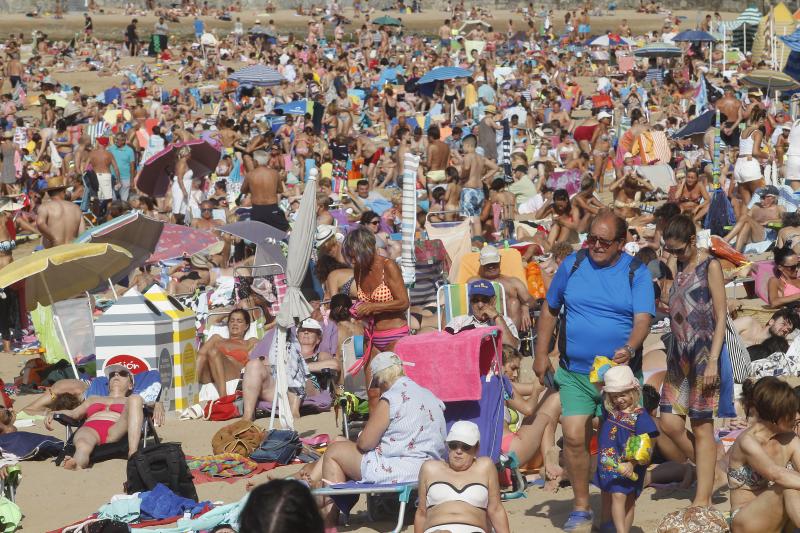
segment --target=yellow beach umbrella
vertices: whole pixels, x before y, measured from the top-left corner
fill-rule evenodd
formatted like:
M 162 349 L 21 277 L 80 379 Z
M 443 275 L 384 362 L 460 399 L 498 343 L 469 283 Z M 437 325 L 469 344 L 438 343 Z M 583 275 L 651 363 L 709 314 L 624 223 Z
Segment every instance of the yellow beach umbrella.
M 28 308 L 33 309 L 36 304 L 49 305 L 75 296 L 98 287 L 116 274 L 129 266 L 133 259 L 132 254 L 124 248 L 106 243 L 72 243 L 58 246 L 31 254 L 0 269 L 0 288 L 5 288 L 25 279 L 25 295 Z

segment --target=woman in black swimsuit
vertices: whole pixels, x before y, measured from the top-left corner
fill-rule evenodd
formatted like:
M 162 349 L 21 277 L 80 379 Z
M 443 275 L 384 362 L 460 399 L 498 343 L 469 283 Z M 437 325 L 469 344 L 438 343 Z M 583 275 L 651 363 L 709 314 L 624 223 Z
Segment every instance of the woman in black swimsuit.
M 384 114 L 383 121 L 384 119 L 385 130 L 387 133 L 391 131 L 391 123 L 397 116 L 397 101 L 392 89 L 387 87 L 385 90 L 385 98 L 383 108 Z

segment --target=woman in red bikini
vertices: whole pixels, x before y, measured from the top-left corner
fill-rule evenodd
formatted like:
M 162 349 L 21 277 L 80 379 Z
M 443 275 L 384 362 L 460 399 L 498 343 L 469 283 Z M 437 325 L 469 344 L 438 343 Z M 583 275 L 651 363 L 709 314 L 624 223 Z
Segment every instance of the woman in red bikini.
M 366 378 L 368 385 L 371 380 L 368 370 L 369 360 L 371 356 L 380 352 L 392 350 L 399 339 L 410 334 L 406 316 L 406 312 L 409 306 L 409 298 L 399 266 L 393 261 L 377 254 L 375 233 L 364 227 L 359 227 L 346 235 L 342 248 L 344 258 L 353 265 L 358 301 L 353 307 L 354 315 L 365 322 L 366 356 L 360 361 L 365 368 Z M 376 388 L 370 392 L 377 392 Z M 377 395 L 373 400 L 377 402 Z
M 132 394 L 133 386 L 133 375 L 122 365 L 109 365 L 104 371 L 109 380 L 109 396 L 90 396 L 75 409 L 52 412 L 48 411 L 45 420 L 45 428 L 52 430 L 53 414 L 60 413 L 76 419 L 86 418 L 84 425 L 76 431 L 74 439 L 75 453 L 73 457 L 66 457 L 63 464 L 64 468 L 73 470 L 87 468 L 92 451 L 98 445 L 122 440 L 127 433 L 129 450 L 128 457 L 132 456 L 137 450 L 140 442 L 143 417 L 143 398 L 137 394 Z
M 210 337 L 199 350 L 196 365 L 198 382 L 202 384 L 213 383 L 220 398 L 228 394 L 226 387 L 227 383 L 240 378 L 241 372 L 248 361 L 250 352 L 258 341 L 256 338 L 244 339 L 250 326 L 251 320 L 249 312 L 239 309 L 234 309 L 228 316 L 227 324 L 228 326 L 229 338 L 224 338 L 216 334 Z

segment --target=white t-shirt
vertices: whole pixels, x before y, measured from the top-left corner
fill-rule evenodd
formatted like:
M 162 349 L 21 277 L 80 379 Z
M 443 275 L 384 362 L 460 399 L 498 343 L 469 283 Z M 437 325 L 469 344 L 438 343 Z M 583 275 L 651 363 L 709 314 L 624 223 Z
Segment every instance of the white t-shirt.
M 471 326 L 478 327 L 491 327 L 493 324 L 481 322 L 472 315 L 461 315 L 453 318 L 446 326 L 446 328 L 452 329 L 455 334 L 464 329 Z M 508 316 L 503 315 L 502 317 L 509 331 L 516 340 L 519 340 L 519 334 L 517 328 Z

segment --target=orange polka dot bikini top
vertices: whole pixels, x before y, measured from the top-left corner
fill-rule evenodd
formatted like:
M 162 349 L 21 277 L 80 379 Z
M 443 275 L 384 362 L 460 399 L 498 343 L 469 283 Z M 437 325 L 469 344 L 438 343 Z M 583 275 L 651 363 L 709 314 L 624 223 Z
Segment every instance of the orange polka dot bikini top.
M 381 279 L 381 283 L 367 295 L 359 286 L 357 293 L 358 300 L 374 303 L 387 303 L 393 301 L 394 298 L 390 288 L 385 284 L 385 263 L 386 259 L 384 259 L 383 268 Z

